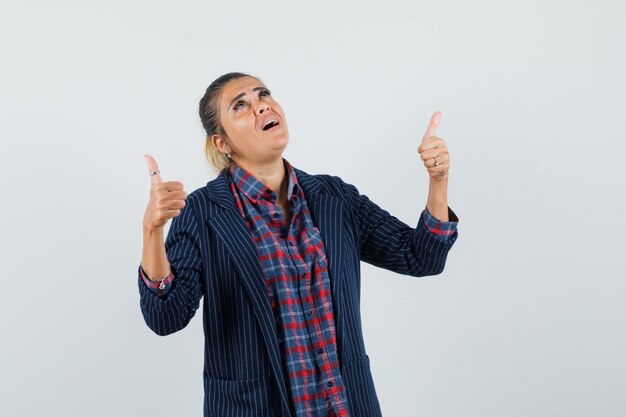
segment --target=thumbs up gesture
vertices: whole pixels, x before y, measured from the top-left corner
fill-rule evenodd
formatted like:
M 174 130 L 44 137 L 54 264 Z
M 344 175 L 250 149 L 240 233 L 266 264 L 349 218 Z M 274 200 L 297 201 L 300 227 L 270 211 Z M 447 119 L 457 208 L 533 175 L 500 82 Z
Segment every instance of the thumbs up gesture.
M 146 154 L 145 156 L 150 174 L 151 182 L 150 196 L 147 208 L 144 217 L 144 227 L 150 229 L 162 229 L 170 218 L 178 216 L 186 203 L 185 200 L 187 195 L 181 182 L 175 181 L 163 182 L 160 176 L 157 163 L 153 157 Z
M 450 164 L 450 159 L 448 149 L 443 140 L 435 135 L 436 130 L 439 124 L 441 112 L 435 112 L 431 118 L 430 123 L 424 136 L 421 143 L 418 148 L 418 152 L 430 176 L 438 180 L 446 180 Z

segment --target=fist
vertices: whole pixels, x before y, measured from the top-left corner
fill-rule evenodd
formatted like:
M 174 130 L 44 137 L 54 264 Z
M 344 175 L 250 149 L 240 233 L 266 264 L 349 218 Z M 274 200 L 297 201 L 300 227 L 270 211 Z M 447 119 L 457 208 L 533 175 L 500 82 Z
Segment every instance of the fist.
M 160 176 L 157 163 L 153 157 L 149 155 L 145 155 L 150 175 L 151 181 L 150 196 L 144 217 L 144 227 L 151 229 L 163 228 L 169 219 L 177 216 L 181 213 L 181 209 L 185 206 L 187 194 L 184 190 L 183 183 L 176 181 L 163 182 Z
M 418 148 L 418 153 L 431 178 L 438 180 L 444 180 L 447 178 L 450 165 L 450 159 L 448 149 L 444 141 L 435 135 L 439 122 L 441 116 L 441 112 L 435 112 L 431 118 L 430 123 L 421 143 Z

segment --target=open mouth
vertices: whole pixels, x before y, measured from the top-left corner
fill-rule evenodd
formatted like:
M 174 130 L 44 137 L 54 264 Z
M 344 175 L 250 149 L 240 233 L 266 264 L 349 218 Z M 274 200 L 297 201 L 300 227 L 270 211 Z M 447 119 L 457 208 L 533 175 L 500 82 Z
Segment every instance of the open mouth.
M 269 121 L 263 126 L 263 130 L 266 131 L 270 130 L 279 126 L 279 124 L 277 120 L 273 119 Z

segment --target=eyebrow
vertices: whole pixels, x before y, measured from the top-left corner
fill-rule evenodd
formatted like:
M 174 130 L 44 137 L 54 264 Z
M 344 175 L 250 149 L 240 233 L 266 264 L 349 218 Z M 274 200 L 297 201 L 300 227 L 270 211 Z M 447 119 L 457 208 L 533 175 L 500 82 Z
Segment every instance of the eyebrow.
M 230 102 L 229 108 L 231 108 L 234 103 L 239 99 L 245 96 L 246 95 L 245 92 L 243 92 L 239 94 Z M 251 90 L 254 92 L 255 91 L 264 90 L 268 89 L 265 87 L 255 87 Z

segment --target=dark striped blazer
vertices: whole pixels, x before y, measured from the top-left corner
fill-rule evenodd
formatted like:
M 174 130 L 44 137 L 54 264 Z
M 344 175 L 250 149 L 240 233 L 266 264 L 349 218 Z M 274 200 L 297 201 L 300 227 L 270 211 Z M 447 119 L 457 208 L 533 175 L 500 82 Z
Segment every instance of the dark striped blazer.
M 165 298 L 160 298 L 139 278 L 140 307 L 146 323 L 156 334 L 164 336 L 183 329 L 194 315 L 203 296 L 203 320 L 205 336 L 205 364 L 203 374 L 205 392 L 204 415 L 218 417 L 291 416 L 274 319 L 268 296 L 263 272 L 251 234 L 236 206 L 224 170 L 213 180 L 188 195 L 186 205 L 179 216 L 173 218 L 165 243 L 168 259 L 175 277 L 173 286 Z M 311 175 L 294 167 L 313 219 L 322 236 L 329 264 L 338 354 L 352 417 L 380 416 L 381 412 L 370 369 L 369 358 L 365 349 L 360 318 L 360 260 L 402 274 L 418 277 L 438 274 L 443 271 L 448 252 L 458 236 L 458 231 L 444 240 L 429 231 L 421 217 L 414 229 L 388 213 L 339 177 L 327 175 Z M 455 214 L 448 208 L 451 218 L 456 218 Z

